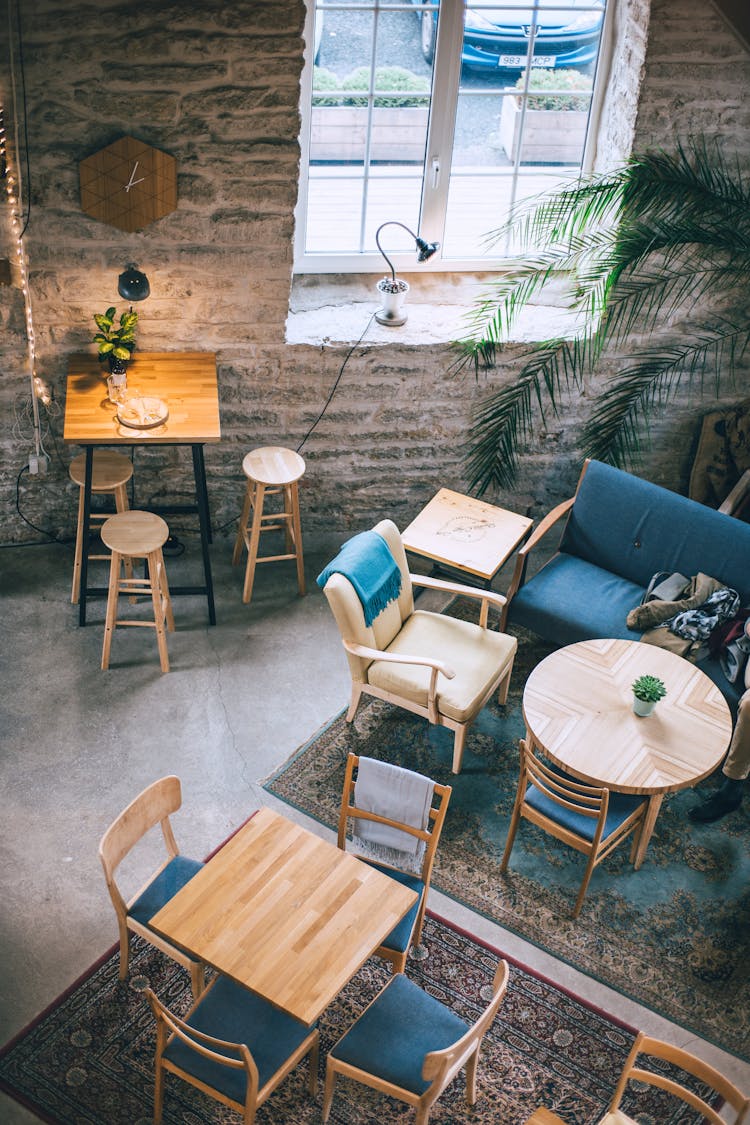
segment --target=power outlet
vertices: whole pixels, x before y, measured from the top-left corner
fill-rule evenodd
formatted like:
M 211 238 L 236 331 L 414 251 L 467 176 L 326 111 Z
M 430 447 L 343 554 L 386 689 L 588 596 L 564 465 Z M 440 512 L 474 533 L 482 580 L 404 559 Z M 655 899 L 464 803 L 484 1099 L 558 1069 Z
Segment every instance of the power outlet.
M 49 467 L 50 459 L 48 455 L 44 453 L 40 453 L 38 456 L 38 471 L 39 475 L 46 475 Z
M 49 465 L 49 456 L 45 453 L 29 455 L 29 471 L 30 475 L 46 475 Z

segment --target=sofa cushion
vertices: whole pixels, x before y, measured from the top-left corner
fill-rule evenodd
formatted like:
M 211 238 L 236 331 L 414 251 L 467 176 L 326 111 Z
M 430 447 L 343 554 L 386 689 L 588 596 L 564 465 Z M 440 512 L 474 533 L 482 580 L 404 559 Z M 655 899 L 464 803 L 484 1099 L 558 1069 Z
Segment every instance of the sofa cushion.
M 750 525 L 716 511 L 671 491 L 600 462 L 590 461 L 582 479 L 560 543 L 561 551 L 592 563 L 644 588 L 653 574 L 660 571 L 679 572 L 689 577 L 702 571 L 737 590 L 744 604 L 750 594 Z
M 627 613 L 640 603 L 645 589 L 578 557 L 559 553 L 516 593 L 510 604 L 509 621 L 514 625 L 520 625 L 561 646 L 583 640 L 601 637 L 640 640 L 641 634 L 628 628 L 626 622 Z

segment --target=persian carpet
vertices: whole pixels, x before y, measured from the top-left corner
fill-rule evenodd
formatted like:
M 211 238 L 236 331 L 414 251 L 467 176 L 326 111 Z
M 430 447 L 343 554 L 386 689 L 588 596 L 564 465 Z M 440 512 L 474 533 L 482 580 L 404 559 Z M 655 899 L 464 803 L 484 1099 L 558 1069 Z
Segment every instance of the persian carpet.
M 331 827 L 337 822 L 347 752 L 388 760 L 452 785 L 453 791 L 435 863 L 432 884 L 441 891 L 602 982 L 744 1059 L 750 1057 L 750 803 L 712 826 L 689 822 L 686 811 L 698 800 L 695 789 L 666 796 L 642 868 L 636 872 L 629 863 L 629 844 L 623 844 L 595 869 L 579 919 L 569 917 L 583 875 L 584 857 L 525 821 L 520 824 L 506 876 L 499 870 L 518 779 L 518 739 L 523 736 L 522 691 L 530 670 L 554 648 L 532 634 L 518 629 L 519 647 L 507 706 L 487 706 L 469 731 L 461 775 L 451 775 L 452 733 L 390 704 L 364 697 L 353 724 L 346 725 L 343 713 L 323 728 L 265 785 L 270 792 Z M 698 787 L 704 795 L 718 783 L 710 778 Z
M 0 1087 L 54 1125 L 150 1125 L 153 1105 L 154 1019 L 142 991 L 149 985 L 177 1014 L 184 1014 L 191 1003 L 189 979 L 183 969 L 137 937 L 133 937 L 130 977 L 118 980 L 119 954 L 113 949 L 0 1053 Z M 473 1110 L 466 1109 L 464 1078 L 459 1076 L 436 1104 L 430 1119 L 452 1125 L 521 1125 L 539 1104 L 556 1110 L 569 1125 L 593 1125 L 603 1116 L 635 1031 L 511 960 L 510 987 L 484 1043 L 479 1072 L 479 1097 Z M 490 999 L 491 983 L 500 953 L 432 916 L 425 922 L 424 941 L 429 957 L 408 963 L 408 976 L 471 1023 Z M 370 958 L 321 1019 L 321 1081 L 328 1050 L 390 977 L 386 965 Z M 345 1079 L 338 1079 L 330 1121 L 335 1125 L 412 1122 L 414 1110 Z M 258 1112 L 257 1123 L 317 1124 L 321 1120 L 322 1082 L 314 1099 L 307 1092 L 307 1062 L 289 1075 Z M 166 1076 L 165 1125 L 237 1122 L 237 1115 L 170 1074 Z M 660 1091 L 635 1092 L 623 1107 L 661 1125 L 696 1125 L 701 1118 Z

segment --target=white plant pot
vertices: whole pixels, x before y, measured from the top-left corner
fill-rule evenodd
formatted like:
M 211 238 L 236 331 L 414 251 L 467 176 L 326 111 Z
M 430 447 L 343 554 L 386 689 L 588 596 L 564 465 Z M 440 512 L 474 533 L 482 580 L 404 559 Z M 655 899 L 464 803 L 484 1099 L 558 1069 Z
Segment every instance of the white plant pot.
M 637 716 L 644 717 L 650 715 L 656 706 L 656 701 L 646 701 L 634 696 L 633 699 L 633 708 L 634 712 Z
M 375 317 L 378 323 L 389 326 L 401 326 L 407 321 L 407 315 L 404 309 L 405 297 L 409 290 L 409 283 L 397 277 L 395 283 L 387 276 L 378 282 L 376 288 L 382 301 L 382 307 L 376 312 Z

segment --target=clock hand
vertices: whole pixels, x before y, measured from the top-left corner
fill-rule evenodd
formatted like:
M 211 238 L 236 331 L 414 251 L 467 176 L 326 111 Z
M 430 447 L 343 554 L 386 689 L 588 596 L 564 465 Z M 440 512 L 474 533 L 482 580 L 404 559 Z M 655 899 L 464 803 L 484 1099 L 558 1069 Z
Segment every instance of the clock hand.
M 134 177 L 135 177 L 138 166 L 139 161 L 136 161 L 133 169 L 131 173 L 130 178 L 124 189 L 126 193 L 130 191 L 130 189 L 138 183 L 142 182 L 146 178 L 141 176 L 137 181 Z

